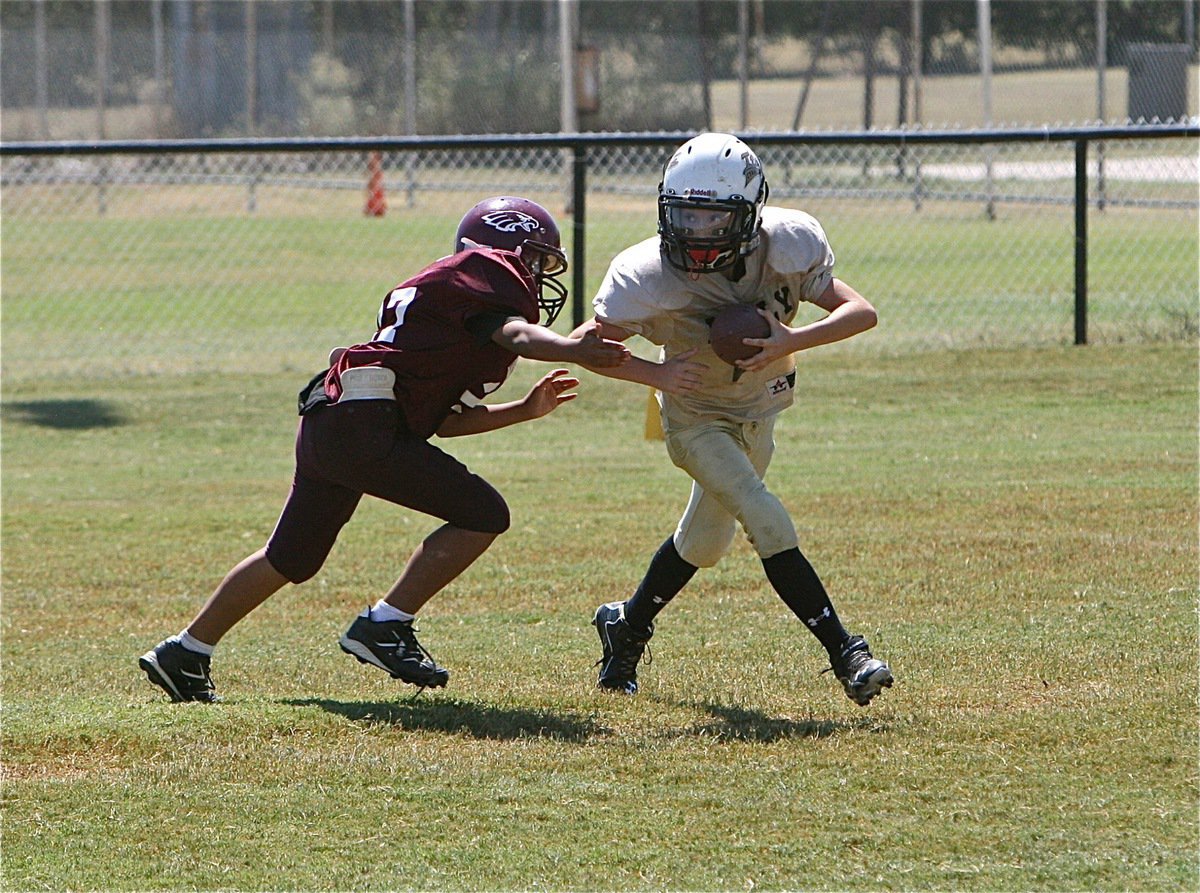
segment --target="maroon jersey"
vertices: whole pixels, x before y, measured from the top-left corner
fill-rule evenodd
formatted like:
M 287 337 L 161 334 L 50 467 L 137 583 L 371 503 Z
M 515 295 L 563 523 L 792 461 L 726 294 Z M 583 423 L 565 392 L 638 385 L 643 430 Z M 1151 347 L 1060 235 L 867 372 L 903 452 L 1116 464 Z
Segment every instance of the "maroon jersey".
M 496 318 L 518 316 L 536 324 L 539 317 L 536 284 L 516 255 L 500 250 L 477 247 L 443 258 L 392 289 L 384 299 L 377 322 L 378 330 L 370 342 L 350 347 L 326 376 L 325 393 L 335 402 L 340 394 L 340 374 L 349 367 L 382 366 L 395 371 L 394 395 L 411 432 L 425 439 L 431 436 L 455 407 L 476 405 L 505 381 L 515 362 L 517 355 L 470 331 L 470 322 L 480 316 Z

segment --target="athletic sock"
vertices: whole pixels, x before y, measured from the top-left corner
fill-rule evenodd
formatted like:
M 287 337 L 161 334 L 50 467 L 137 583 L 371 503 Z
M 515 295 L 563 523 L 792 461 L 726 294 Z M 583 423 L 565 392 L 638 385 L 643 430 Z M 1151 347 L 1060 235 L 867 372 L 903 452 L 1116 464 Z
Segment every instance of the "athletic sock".
M 634 595 L 625 604 L 625 619 L 634 629 L 649 630 L 656 616 L 690 580 L 699 568 L 682 559 L 675 548 L 672 536 L 667 538 L 654 555 L 646 572 Z
M 193 637 L 186 629 L 174 638 L 186 649 L 207 656 L 211 657 L 215 649 L 215 645 L 210 645 L 199 640 Z
M 841 623 L 824 587 L 814 569 L 797 547 L 762 560 L 762 564 L 773 587 L 792 612 L 802 621 L 833 657 L 839 654 L 841 647 L 849 635 Z
M 409 622 L 415 619 L 415 615 L 402 611 L 381 599 L 369 609 L 366 615 L 370 620 L 375 622 L 402 621 Z

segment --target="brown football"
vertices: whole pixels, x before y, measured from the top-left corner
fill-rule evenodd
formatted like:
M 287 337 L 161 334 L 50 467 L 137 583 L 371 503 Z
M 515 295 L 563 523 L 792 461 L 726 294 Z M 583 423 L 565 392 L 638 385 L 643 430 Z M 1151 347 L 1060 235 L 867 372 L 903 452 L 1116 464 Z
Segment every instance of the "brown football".
M 762 338 L 769 336 L 771 331 L 769 322 L 759 314 L 756 306 L 748 304 L 731 304 L 722 309 L 711 321 L 709 340 L 713 350 L 720 359 L 732 366 L 737 359 L 746 359 L 759 352 L 761 348 L 743 344 L 742 339 L 747 337 Z

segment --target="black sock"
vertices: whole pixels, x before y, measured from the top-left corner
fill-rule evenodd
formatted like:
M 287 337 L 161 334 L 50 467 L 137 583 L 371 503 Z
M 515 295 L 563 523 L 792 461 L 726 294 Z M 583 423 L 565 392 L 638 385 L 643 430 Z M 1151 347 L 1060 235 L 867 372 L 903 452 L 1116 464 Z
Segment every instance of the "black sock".
M 648 629 L 656 616 L 690 580 L 698 568 L 682 559 L 675 548 L 672 536 L 667 539 L 656 552 L 635 594 L 626 602 L 625 616 L 630 625 L 639 629 Z
M 797 547 L 762 560 L 765 571 L 773 587 L 788 607 L 818 639 L 830 654 L 837 654 L 848 635 L 841 623 L 821 581 L 811 565 Z

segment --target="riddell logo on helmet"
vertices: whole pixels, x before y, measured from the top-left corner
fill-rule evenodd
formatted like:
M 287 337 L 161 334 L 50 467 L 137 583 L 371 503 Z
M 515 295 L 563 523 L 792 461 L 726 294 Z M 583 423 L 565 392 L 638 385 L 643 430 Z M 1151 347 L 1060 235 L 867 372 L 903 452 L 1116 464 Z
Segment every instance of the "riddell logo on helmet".
M 715 198 L 717 194 L 716 190 L 706 189 L 689 188 L 684 191 L 683 195 L 686 197 L 702 197 Z
M 510 209 L 488 213 L 481 217 L 482 222 L 501 232 L 514 232 L 519 229 L 529 232 L 534 232 L 541 229 L 541 225 L 535 217 L 517 210 Z

